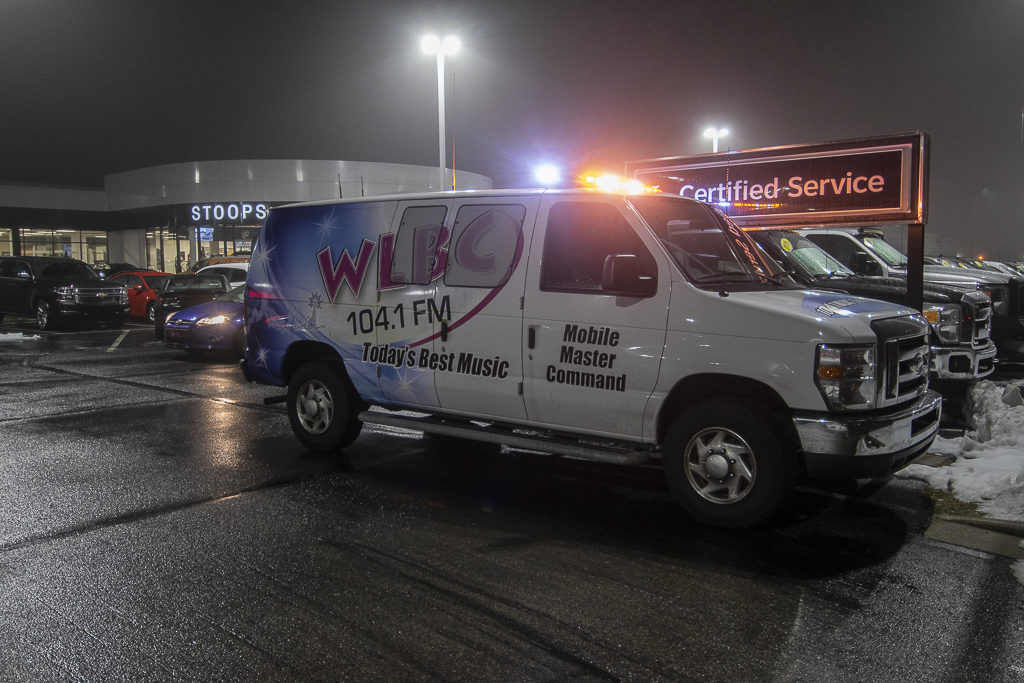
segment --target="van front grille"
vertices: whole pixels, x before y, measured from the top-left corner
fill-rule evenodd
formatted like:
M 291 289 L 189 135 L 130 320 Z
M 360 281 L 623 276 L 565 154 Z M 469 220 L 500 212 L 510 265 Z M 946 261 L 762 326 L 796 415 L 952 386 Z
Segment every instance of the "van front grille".
M 878 337 L 880 353 L 879 368 L 883 375 L 879 384 L 881 394 L 879 402 L 880 407 L 896 406 L 913 400 L 922 395 L 927 389 L 927 380 L 930 363 L 930 351 L 927 322 L 919 315 L 874 321 L 872 327 Z

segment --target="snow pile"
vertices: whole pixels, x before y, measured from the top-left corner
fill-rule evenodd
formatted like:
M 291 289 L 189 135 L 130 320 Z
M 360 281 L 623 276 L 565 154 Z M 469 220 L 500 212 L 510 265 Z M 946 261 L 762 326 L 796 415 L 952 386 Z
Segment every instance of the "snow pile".
M 1024 402 L 1021 382 L 1002 386 L 983 379 L 970 389 L 967 402 L 968 418 L 971 429 L 965 436 L 953 439 L 937 438 L 929 452 L 934 454 L 955 456 L 956 460 L 951 465 L 935 468 L 922 465 L 911 465 L 901 474 L 925 481 L 932 487 L 949 490 L 960 500 L 978 505 L 979 511 L 994 518 L 1024 523 Z
M 28 337 L 20 333 L 0 333 L 0 343 L 20 342 L 29 340 L 38 339 L 39 337 L 35 335 Z
M 952 439 L 937 437 L 929 452 L 938 455 L 954 456 L 952 464 L 938 468 L 922 465 L 911 465 L 903 470 L 900 475 L 924 481 L 934 488 L 949 490 L 961 501 L 976 504 L 979 511 L 993 518 L 1024 524 L 1024 410 L 1023 383 L 997 384 L 984 379 L 972 387 L 968 395 L 967 408 L 970 429 L 963 437 Z M 1024 561 L 1015 562 L 1014 571 L 1024 583 Z

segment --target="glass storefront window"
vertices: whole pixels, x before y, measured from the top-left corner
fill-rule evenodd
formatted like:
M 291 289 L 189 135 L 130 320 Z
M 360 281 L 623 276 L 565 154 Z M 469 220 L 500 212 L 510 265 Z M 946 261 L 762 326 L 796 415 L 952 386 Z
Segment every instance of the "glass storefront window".
M 187 234 L 180 228 L 164 227 L 146 231 L 147 267 L 163 272 L 173 273 L 187 271 L 188 267 L 187 259 L 189 250 Z
M 81 260 L 91 265 L 107 262 L 107 236 L 105 231 L 64 229 L 23 228 L 20 230 L 21 256 L 64 256 Z
M 137 240 L 141 233 L 145 233 L 145 255 L 125 256 L 120 246 L 123 240 L 115 240 L 114 254 L 110 254 L 110 245 L 107 232 L 102 230 L 79 230 L 68 228 L 36 228 L 22 227 L 0 228 L 0 255 L 45 256 L 65 256 L 81 260 L 92 266 L 125 259 L 145 261 L 138 266 L 172 273 L 187 271 L 196 260 L 213 256 L 249 255 L 261 226 L 221 226 L 211 227 L 200 236 L 208 238 L 198 242 L 199 254 L 192 254 L 188 238 L 196 226 L 143 228 L 133 229 L 131 240 Z M 142 245 L 138 245 L 131 253 L 135 254 Z

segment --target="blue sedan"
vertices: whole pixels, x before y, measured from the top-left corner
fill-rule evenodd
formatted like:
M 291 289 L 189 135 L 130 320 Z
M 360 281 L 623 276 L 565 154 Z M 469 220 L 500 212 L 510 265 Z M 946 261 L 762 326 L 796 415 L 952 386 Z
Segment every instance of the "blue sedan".
M 164 340 L 167 346 L 184 350 L 193 355 L 199 355 L 208 351 L 229 351 L 241 356 L 244 349 L 243 314 L 244 284 L 227 292 L 216 299 L 180 310 L 167 317 L 164 328 Z

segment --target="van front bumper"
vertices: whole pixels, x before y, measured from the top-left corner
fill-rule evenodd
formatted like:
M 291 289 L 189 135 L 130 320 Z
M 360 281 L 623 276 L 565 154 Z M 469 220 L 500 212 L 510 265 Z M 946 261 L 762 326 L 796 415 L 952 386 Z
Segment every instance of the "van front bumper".
M 894 413 L 848 414 L 841 415 L 797 414 L 793 419 L 802 447 L 808 476 L 816 478 L 868 478 L 885 476 L 900 469 L 924 453 L 931 444 L 938 431 L 941 415 L 941 395 L 929 389 L 914 403 Z

